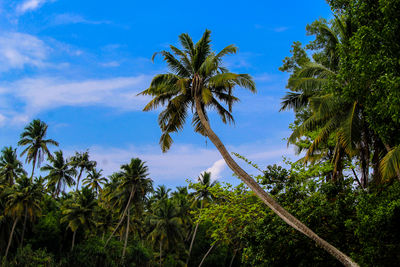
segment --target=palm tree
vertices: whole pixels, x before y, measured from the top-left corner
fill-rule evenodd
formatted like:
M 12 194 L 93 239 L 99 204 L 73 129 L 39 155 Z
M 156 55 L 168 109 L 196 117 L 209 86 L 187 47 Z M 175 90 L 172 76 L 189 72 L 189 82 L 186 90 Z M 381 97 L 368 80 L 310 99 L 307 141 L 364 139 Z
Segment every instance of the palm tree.
M 171 200 L 167 199 L 163 199 L 158 202 L 158 204 L 154 210 L 154 213 L 150 217 L 150 224 L 153 230 L 150 232 L 149 237 L 154 243 L 159 243 L 159 263 L 162 267 L 162 251 L 163 247 L 167 248 L 172 246 L 182 239 L 181 222 L 179 215 L 179 211 Z
M 200 202 L 200 209 L 201 209 L 210 202 L 212 198 L 212 193 L 211 195 L 210 188 L 211 188 L 217 184 L 217 182 L 215 181 L 211 182 L 211 173 L 209 172 L 203 172 L 197 179 L 199 184 L 199 188 L 194 193 L 194 204 L 196 204 Z M 188 265 L 192 249 L 197 232 L 199 224 L 199 222 L 197 222 L 195 227 L 189 249 L 188 257 L 186 261 L 186 265 Z
M 11 147 L 4 147 L 2 151 L 0 152 L 2 153 L 0 157 L 0 177 L 6 181 L 8 182 L 9 186 L 11 186 L 14 184 L 14 180 L 20 176 L 24 174 L 26 175 L 26 171 L 23 169 L 23 165 L 22 164 L 17 158 L 16 149 L 14 149 L 10 146 Z
M 172 190 L 168 188 L 167 189 L 165 185 L 159 185 L 156 189 L 153 194 L 153 197 L 157 200 L 165 199 L 168 198 L 169 194 L 169 192 Z
M 20 137 L 21 138 L 17 145 L 22 146 L 27 146 L 20 155 L 22 156 L 27 152 L 26 160 L 27 164 L 33 161 L 31 179 L 33 178 L 36 163 L 39 168 L 46 154 L 49 159 L 52 159 L 52 156 L 47 146 L 50 144 L 53 145 L 58 146 L 58 142 L 51 139 L 45 139 L 47 133 L 48 125 L 39 119 L 34 119 L 29 125 L 25 127 L 23 132 Z
M 119 208 L 122 213 L 119 221 L 113 232 L 106 242 L 105 247 L 118 229 L 126 216 L 126 227 L 125 240 L 122 258 L 125 257 L 127 243 L 129 231 L 130 214 L 132 205 L 135 205 L 136 209 L 140 209 L 146 198 L 146 194 L 152 190 L 152 180 L 148 176 L 148 167 L 144 165 L 146 163 L 137 158 L 133 158 L 129 164 L 125 164 L 121 166 L 121 170 L 122 170 L 118 176 L 120 178 L 120 182 L 115 192 L 112 197 L 115 199 L 114 206 Z
M 69 163 L 65 161 L 63 156 L 63 152 L 61 150 L 55 152 L 55 158 L 49 158 L 51 165 L 47 164 L 41 168 L 41 171 L 49 171 L 47 178 L 49 180 L 48 185 L 49 187 L 53 188 L 53 197 L 56 196 L 58 197 L 60 192 L 65 192 L 65 186 L 71 187 L 74 183 L 74 179 L 73 176 L 76 175 L 76 170 L 70 167 Z
M 20 245 L 22 246 L 24 239 L 24 234 L 28 217 L 32 221 L 35 217 L 39 215 L 41 211 L 40 204 L 44 191 L 43 185 L 43 181 L 39 179 L 34 182 L 30 179 L 25 176 L 21 176 L 23 177 L 17 179 L 17 183 L 11 188 L 11 191 L 7 198 L 6 206 L 5 210 L 5 214 L 11 216 L 14 220 L 5 255 L 6 259 L 10 247 L 17 222 L 24 216 L 24 220 L 21 241 Z
M 92 192 L 88 188 L 84 187 L 81 191 L 75 191 L 72 198 L 68 199 L 65 203 L 63 207 L 61 222 L 63 223 L 66 222 L 68 223 L 67 228 L 71 229 L 73 233 L 71 248 L 73 252 L 77 230 L 81 228 L 88 229 L 92 228 L 95 224 L 93 217 L 93 212 L 97 204 L 96 198 Z
M 79 169 L 79 173 L 77 179 L 76 188 L 76 192 L 78 189 L 81 177 L 83 171 L 88 171 L 95 167 L 97 165 L 96 161 L 93 161 L 89 160 L 89 153 L 90 152 L 86 151 L 81 153 L 77 152 L 76 151 L 75 156 L 71 157 L 70 161 L 70 165 L 74 167 L 75 168 Z
M 240 99 L 232 95 L 235 85 L 248 89 L 252 92 L 256 91 L 254 82 L 248 74 L 237 74 L 229 72 L 222 64 L 222 59 L 225 55 L 235 53 L 238 49 L 233 45 L 227 46 L 218 53 L 212 52 L 210 44 L 210 31 L 206 30 L 201 39 L 195 45 L 188 34 L 180 34 L 179 39 L 183 50 L 171 45 L 170 48 L 175 55 L 167 51 L 160 52 L 170 69 L 170 73 L 156 75 L 151 82 L 150 87 L 140 94 L 152 96 L 152 100 L 143 109 L 147 111 L 166 105 L 165 109 L 159 114 L 158 121 L 162 132 L 160 143 L 163 152 L 167 151 L 173 143 L 170 134 L 182 130 L 189 110 L 194 110 L 194 115 L 192 121 L 195 131 L 209 138 L 219 151 L 227 164 L 253 191 L 266 204 L 281 218 L 292 227 L 315 241 L 328 252 L 347 266 L 358 266 L 352 259 L 321 238 L 276 202 L 269 194 L 264 191 L 260 185 L 235 162 L 219 138 L 211 128 L 207 114 L 207 108 L 215 109 L 224 123 L 233 122 L 232 105 Z M 227 109 L 219 102 L 220 100 L 227 105 Z
M 96 195 L 100 194 L 98 193 L 101 192 L 102 192 L 102 185 L 104 185 L 107 181 L 107 179 L 106 178 L 102 176 L 102 170 L 99 170 L 99 171 L 94 168 L 90 170 L 87 177 L 83 180 L 83 184 L 89 186 L 89 188 L 90 188 L 95 191 Z

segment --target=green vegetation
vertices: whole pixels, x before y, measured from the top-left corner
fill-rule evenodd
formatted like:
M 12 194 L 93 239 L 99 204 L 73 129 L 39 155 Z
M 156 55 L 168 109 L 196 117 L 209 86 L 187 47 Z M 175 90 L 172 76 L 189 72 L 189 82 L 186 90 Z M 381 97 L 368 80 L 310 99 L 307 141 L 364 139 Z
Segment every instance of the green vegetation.
M 206 30 L 202 38 L 195 44 L 187 33 L 179 36 L 182 49 L 170 45 L 170 51 L 160 51 L 171 72 L 155 76 L 150 85 L 142 94 L 151 96 L 152 100 L 143 110 L 150 110 L 162 106 L 158 121 L 162 132 L 160 146 L 165 153 L 172 144 L 171 134 L 181 131 L 190 111 L 194 113 L 192 121 L 195 131 L 209 138 L 218 149 L 228 165 L 243 182 L 235 186 L 210 180 L 212 174 L 205 172 L 187 186 L 171 189 L 161 185 L 154 189 L 146 162 L 134 157 L 108 177 L 104 177 L 96 162 L 90 159 L 89 151 L 79 152 L 67 159 L 61 150 L 51 153 L 50 145 L 58 146 L 57 142 L 46 137 L 48 125 L 36 118 L 24 130 L 18 143 L 27 163 L 32 163 L 30 177 L 17 156 L 17 149 L 10 146 L 2 149 L 0 159 L 0 253 L 2 266 L 317 266 L 397 266 L 400 261 L 400 107 L 400 0 L 375 1 L 330 0 L 334 14 L 333 20 L 320 19 L 307 26 L 307 32 L 316 38 L 305 46 L 298 42 L 294 42 L 291 56 L 284 59 L 281 71 L 289 72 L 288 91 L 282 101 L 282 110 L 294 110 L 296 120 L 289 126 L 292 132 L 287 140 L 303 157 L 297 162 L 285 161 L 284 166 L 271 165 L 261 168 L 243 156 L 229 153 L 210 125 L 207 110 L 211 108 L 217 111 L 224 123 L 233 122 L 232 105 L 239 100 L 232 93 L 236 86 L 255 92 L 255 85 L 250 75 L 232 73 L 223 66 L 223 56 L 236 53 L 236 46 L 230 45 L 217 53 L 211 50 L 210 31 Z M 243 164 L 253 166 L 261 175 L 252 176 L 243 171 L 233 157 Z M 42 178 L 35 169 L 47 160 L 41 168 Z

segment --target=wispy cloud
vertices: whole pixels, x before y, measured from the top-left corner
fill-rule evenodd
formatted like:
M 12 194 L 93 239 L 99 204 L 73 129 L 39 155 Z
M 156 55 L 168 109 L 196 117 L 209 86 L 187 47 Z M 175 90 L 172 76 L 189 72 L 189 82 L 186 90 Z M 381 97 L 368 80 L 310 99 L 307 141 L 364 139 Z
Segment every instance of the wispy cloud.
M 44 62 L 48 55 L 50 49 L 43 41 L 32 35 L 27 34 L 23 33 L 13 32 L 5 32 L 0 34 L 0 72 L 8 71 L 8 70 L 16 68 L 19 69 L 29 66 L 39 67 L 44 66 Z
M 26 122 L 20 118 L 31 118 L 42 111 L 65 106 L 89 106 L 98 105 L 125 110 L 141 110 L 149 99 L 142 96 L 137 96 L 138 93 L 143 90 L 148 83 L 150 78 L 144 75 L 131 77 L 120 77 L 108 79 L 93 79 L 77 81 L 70 81 L 63 78 L 46 77 L 32 78 L 26 78 L 15 82 L 0 84 L 0 95 L 9 99 L 14 105 L 9 106 L 8 109 L 4 107 L 15 122 Z
M 112 22 L 108 21 L 99 21 L 86 19 L 86 18 L 78 14 L 64 13 L 65 14 L 61 14 L 55 15 L 51 21 L 51 24 L 55 25 L 72 24 L 91 24 L 95 25 L 104 24 L 109 24 Z
M 281 27 L 277 27 L 273 29 L 273 31 L 278 33 L 286 31 L 290 28 L 285 26 L 279 26 Z
M 47 2 L 52 2 L 55 0 L 27 0 L 22 3 L 18 5 L 16 9 L 17 13 L 22 15 L 23 14 L 29 11 L 32 11 L 37 9 Z

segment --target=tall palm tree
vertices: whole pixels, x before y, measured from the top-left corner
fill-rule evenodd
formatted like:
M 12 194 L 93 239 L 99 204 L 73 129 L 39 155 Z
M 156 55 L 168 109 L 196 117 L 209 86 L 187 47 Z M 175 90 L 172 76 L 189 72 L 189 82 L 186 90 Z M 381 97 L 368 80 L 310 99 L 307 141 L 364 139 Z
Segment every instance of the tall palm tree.
M 129 232 L 130 212 L 134 204 L 137 210 L 141 208 L 146 198 L 146 194 L 152 190 L 152 180 L 148 176 L 148 168 L 145 163 L 138 158 L 132 158 L 129 164 L 125 164 L 121 166 L 121 170 L 122 170 L 118 176 L 121 180 L 113 196 L 115 200 L 114 206 L 119 209 L 122 213 L 119 221 L 113 232 L 106 242 L 105 247 L 118 229 L 125 218 L 127 223 L 126 228 L 124 248 L 123 250 L 122 257 L 125 257 L 127 243 Z
M 43 181 L 39 179 L 33 182 L 33 181 L 25 176 L 21 176 L 23 177 L 17 179 L 17 183 L 13 186 L 9 195 L 6 203 L 5 214 L 11 216 L 14 220 L 5 255 L 7 257 L 17 222 L 24 216 L 24 220 L 21 241 L 21 247 L 24 240 L 24 235 L 27 219 L 33 220 L 35 217 L 39 215 L 41 211 L 40 202 L 44 194 Z
M 211 188 L 217 184 L 217 181 L 211 181 L 211 173 L 209 172 L 204 172 L 197 178 L 199 186 L 199 188 L 194 192 L 193 203 L 194 204 L 200 203 L 200 210 L 212 200 L 212 195 L 210 191 L 210 187 Z M 199 222 L 197 222 L 193 233 L 192 238 L 189 249 L 187 261 L 186 259 L 186 265 L 190 264 L 189 263 L 191 253 L 194 242 L 197 232 L 199 224 Z
M 152 100 L 145 106 L 144 110 L 148 111 L 164 105 L 166 108 L 159 114 L 158 121 L 162 132 L 160 143 L 163 152 L 167 151 L 173 143 L 170 134 L 182 130 L 189 111 L 193 109 L 194 113 L 192 121 L 195 131 L 209 138 L 219 151 L 227 164 L 251 189 L 266 204 L 281 218 L 292 227 L 315 241 L 328 252 L 347 266 L 358 266 L 352 259 L 321 238 L 276 202 L 269 194 L 264 191 L 260 185 L 235 162 L 219 138 L 212 129 L 207 114 L 207 108 L 215 109 L 224 123 L 233 122 L 232 105 L 240 99 L 232 95 L 235 85 L 248 89 L 252 92 L 256 91 L 254 82 L 248 74 L 237 74 L 229 72 L 222 64 L 222 59 L 225 55 L 235 53 L 238 49 L 233 45 L 227 46 L 218 53 L 212 52 L 210 42 L 210 31 L 206 30 L 201 39 L 195 45 L 188 34 L 180 34 L 179 39 L 183 50 L 171 45 L 172 52 L 164 51 L 160 52 L 170 69 L 170 73 L 156 75 L 151 82 L 150 87 L 140 94 L 152 96 Z M 227 109 L 219 102 L 220 101 L 227 105 Z
M 156 189 L 153 194 L 153 197 L 157 200 L 165 199 L 169 197 L 169 194 L 171 190 L 170 188 L 166 188 L 166 186 L 164 185 L 159 185 Z
M 83 184 L 89 186 L 89 188 L 90 188 L 95 191 L 96 195 L 98 195 L 102 190 L 102 185 L 104 185 L 107 181 L 107 179 L 106 178 L 102 176 L 102 170 L 97 170 L 94 168 L 92 168 L 89 172 L 87 177 L 83 180 Z
M 22 156 L 27 152 L 26 161 L 28 163 L 33 162 L 32 169 L 31 179 L 33 178 L 36 163 L 39 168 L 46 154 L 49 159 L 52 159 L 52 155 L 48 149 L 48 145 L 53 145 L 58 146 L 58 142 L 51 139 L 45 139 L 47 133 L 48 125 L 39 119 L 34 119 L 29 125 L 24 128 L 24 132 L 20 135 L 20 140 L 18 143 L 19 146 L 27 146 L 20 155 Z
M 80 152 L 76 152 L 74 156 L 71 157 L 70 161 L 70 165 L 77 169 L 79 169 L 79 173 L 77 179 L 76 188 L 76 192 L 78 189 L 80 181 L 83 171 L 88 171 L 95 167 L 97 165 L 96 161 L 93 161 L 89 159 L 89 153 L 90 152 L 86 151 L 81 153 Z
M 150 225 L 152 226 L 152 230 L 149 235 L 149 237 L 154 243 L 158 242 L 159 246 L 159 265 L 162 266 L 162 253 L 163 247 L 167 248 L 172 246 L 182 239 L 181 219 L 180 219 L 178 210 L 172 201 L 168 199 L 163 199 L 158 202 L 152 215 L 150 215 Z
M 48 159 L 52 165 L 47 164 L 40 169 L 43 171 L 48 171 L 49 173 L 47 177 L 48 181 L 48 186 L 53 189 L 53 196 L 59 196 L 60 192 L 65 192 L 65 186 L 71 187 L 75 183 L 73 178 L 76 174 L 76 170 L 70 166 L 68 162 L 64 160 L 63 153 L 61 150 L 55 152 L 55 158 Z
M 95 226 L 95 221 L 93 216 L 93 212 L 97 204 L 95 196 L 88 188 L 84 187 L 81 191 L 75 191 L 72 198 L 68 199 L 64 204 L 62 212 L 63 217 L 61 219 L 61 223 L 68 222 L 67 228 L 71 229 L 73 233 L 72 241 L 71 246 L 71 252 L 74 248 L 77 230 L 81 228 L 85 229 L 89 229 Z
M 11 186 L 14 184 L 14 180 L 18 177 L 24 174 L 26 175 L 26 171 L 23 168 L 22 162 L 17 159 L 16 149 L 14 149 L 10 146 L 11 147 L 4 147 L 1 152 L 0 161 L 0 178 L 8 182 L 9 186 Z

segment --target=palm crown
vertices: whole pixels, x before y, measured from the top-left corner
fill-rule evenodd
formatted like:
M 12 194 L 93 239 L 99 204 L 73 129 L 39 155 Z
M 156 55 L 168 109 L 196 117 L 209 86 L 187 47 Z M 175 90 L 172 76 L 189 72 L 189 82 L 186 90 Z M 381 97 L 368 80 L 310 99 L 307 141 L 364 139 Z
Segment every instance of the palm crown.
M 158 120 L 162 133 L 160 140 L 160 144 L 163 152 L 167 151 L 173 142 L 170 133 L 177 132 L 183 128 L 186 119 L 188 115 L 188 108 L 194 110 L 196 98 L 200 100 L 201 108 L 206 116 L 206 109 L 211 108 L 215 109 L 224 123 L 235 121 L 231 113 L 233 103 L 237 102 L 239 99 L 233 95 L 233 90 L 236 85 L 246 88 L 253 92 L 256 92 L 254 80 L 247 74 L 236 74 L 228 71 L 222 64 L 222 59 L 225 55 L 237 53 L 237 47 L 233 45 L 227 46 L 218 53 L 212 51 L 210 43 L 210 31 L 206 30 L 200 40 L 195 45 L 188 34 L 180 34 L 179 39 L 180 43 L 183 48 L 182 50 L 172 45 L 169 46 L 172 52 L 164 51 L 159 52 L 167 63 L 170 73 L 156 75 L 153 79 L 148 89 L 144 90 L 141 94 L 154 97 L 143 109 L 147 111 L 166 105 L 165 109 L 160 114 Z M 196 132 L 205 135 L 204 128 L 196 111 L 195 110 L 192 122 Z M 159 53 L 155 53 L 153 58 Z

